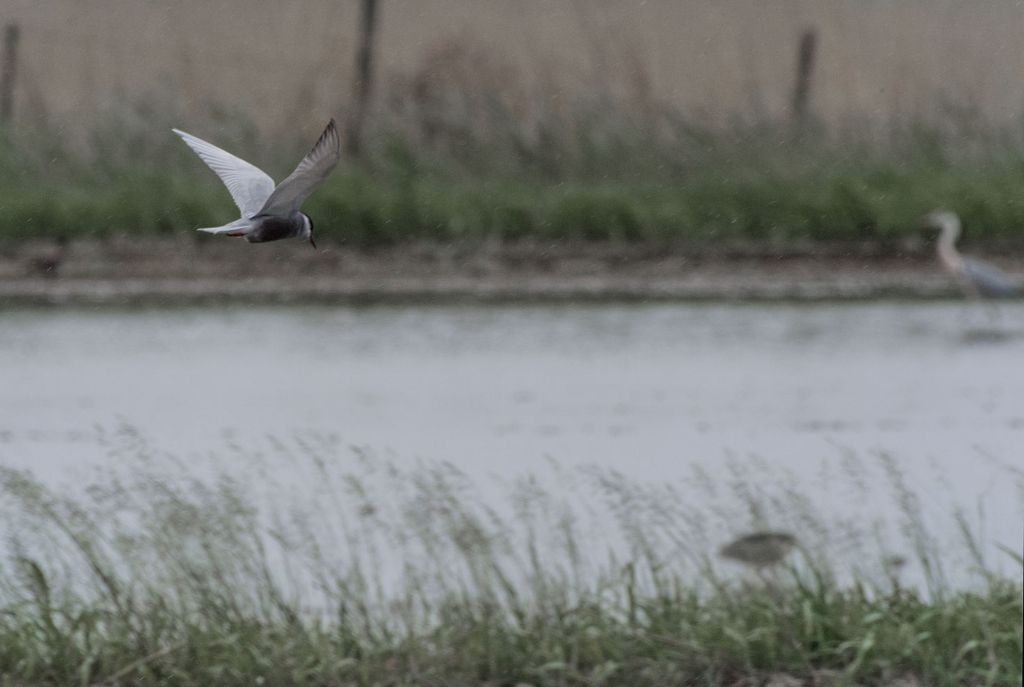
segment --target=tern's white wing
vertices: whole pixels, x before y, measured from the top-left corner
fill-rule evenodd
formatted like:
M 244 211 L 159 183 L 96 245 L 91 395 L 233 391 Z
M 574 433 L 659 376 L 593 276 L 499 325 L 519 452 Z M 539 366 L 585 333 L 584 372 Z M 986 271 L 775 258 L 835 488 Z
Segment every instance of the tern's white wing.
M 268 214 L 287 214 L 298 209 L 304 200 L 323 183 L 340 160 L 340 139 L 334 119 L 331 119 L 318 141 L 297 167 L 270 195 L 260 212 Z
M 177 129 L 172 129 L 221 179 L 229 191 L 243 218 L 249 218 L 257 213 L 274 190 L 274 181 L 263 171 L 251 164 L 203 140 Z

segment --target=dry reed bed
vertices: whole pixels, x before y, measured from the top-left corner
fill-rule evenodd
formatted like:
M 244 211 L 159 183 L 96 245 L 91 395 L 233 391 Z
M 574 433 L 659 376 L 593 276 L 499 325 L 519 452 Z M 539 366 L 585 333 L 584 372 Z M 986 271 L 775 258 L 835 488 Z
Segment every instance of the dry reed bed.
M 831 126 L 854 116 L 881 120 L 925 118 L 941 108 L 940 98 L 957 107 L 967 105 L 989 123 L 1003 125 L 1018 114 L 1024 91 L 1019 75 L 1024 69 L 1024 10 L 1012 0 L 984 0 L 967 5 L 949 0 L 906 0 L 898 3 L 855 0 L 784 0 L 767 4 L 753 0 L 648 0 L 644 2 L 557 0 L 422 0 L 413 5 L 385 0 L 381 6 L 379 75 L 387 93 L 389 84 L 407 80 L 430 67 L 430 56 L 454 42 L 486 46 L 492 60 L 504 66 L 510 93 L 556 90 L 572 96 L 640 98 L 663 102 L 707 125 L 742 118 L 773 118 L 784 114 L 789 103 L 799 32 L 813 26 L 821 36 L 814 88 L 815 111 Z M 5 18 L 22 24 L 23 67 L 18 96 L 20 122 L 51 118 L 57 124 L 89 131 L 101 124 L 106 112 L 148 97 L 180 105 L 186 128 L 213 105 L 246 114 L 264 133 L 292 132 L 297 124 L 312 136 L 329 113 L 344 112 L 350 92 L 357 23 L 357 1 L 305 0 L 283 4 L 228 0 L 211 5 L 198 0 L 140 3 L 105 0 L 12 0 Z

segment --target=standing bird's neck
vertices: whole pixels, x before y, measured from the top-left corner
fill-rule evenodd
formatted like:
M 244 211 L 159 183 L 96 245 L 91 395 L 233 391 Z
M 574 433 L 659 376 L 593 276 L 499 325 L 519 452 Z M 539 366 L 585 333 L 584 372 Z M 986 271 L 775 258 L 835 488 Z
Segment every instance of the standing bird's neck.
M 938 240 L 937 249 L 938 255 L 942 263 L 951 271 L 958 272 L 962 265 L 962 259 L 955 246 L 961 231 L 959 220 L 953 217 L 945 217 L 940 220 L 940 228 L 941 232 Z

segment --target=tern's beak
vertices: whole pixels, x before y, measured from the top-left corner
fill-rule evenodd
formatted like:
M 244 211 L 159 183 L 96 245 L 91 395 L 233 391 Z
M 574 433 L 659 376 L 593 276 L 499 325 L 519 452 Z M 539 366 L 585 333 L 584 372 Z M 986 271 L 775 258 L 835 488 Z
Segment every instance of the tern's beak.
M 309 236 L 309 241 L 313 248 L 317 250 L 317 246 L 314 239 L 312 235 Z

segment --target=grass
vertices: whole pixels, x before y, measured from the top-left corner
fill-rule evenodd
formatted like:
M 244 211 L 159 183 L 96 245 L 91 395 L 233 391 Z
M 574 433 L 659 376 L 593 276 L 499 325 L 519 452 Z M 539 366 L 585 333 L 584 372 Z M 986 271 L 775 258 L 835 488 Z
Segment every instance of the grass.
M 1020 240 L 1024 219 L 1024 204 L 1016 201 L 1024 171 L 1024 158 L 988 165 L 921 162 L 908 164 L 882 160 L 828 164 L 823 160 L 788 172 L 734 168 L 685 174 L 674 178 L 570 179 L 547 183 L 525 175 L 485 178 L 425 172 L 404 176 L 387 171 L 344 168 L 310 201 L 306 209 L 336 240 L 356 246 L 386 245 L 418 240 L 449 241 L 515 240 L 679 243 L 723 240 L 794 241 L 872 241 L 895 246 L 916 233 L 915 219 L 933 207 L 954 207 L 961 212 L 974 240 Z M 33 176 L 7 187 L 0 235 L 10 240 L 44 236 L 95 237 L 183 232 L 228 221 L 235 211 L 217 181 L 200 168 L 177 175 L 127 170 L 107 178 L 77 182 L 69 187 L 60 177 L 50 184 Z
M 77 495 L 49 491 L 23 472 L 0 470 L 0 505 L 10 526 L 5 557 L 0 560 L 0 685 L 653 685 L 740 685 L 783 674 L 800 684 L 852 684 L 1021 685 L 1022 660 L 1022 554 L 1008 550 L 1001 566 L 986 565 L 971 519 L 956 513 L 962 550 L 973 562 L 970 584 L 943 582 L 956 553 L 938 548 L 894 459 L 880 459 L 902 513 L 903 550 L 926 575 L 922 584 L 905 583 L 876 564 L 849 576 L 848 562 L 878 560 L 878 527 L 866 521 L 828 524 L 772 469 L 744 463 L 725 483 L 697 473 L 692 484 L 650 487 L 600 469 L 556 470 L 557 483 L 525 477 L 485 497 L 488 488 L 447 465 L 400 469 L 361 450 L 353 455 L 333 440 L 313 437 L 271 442 L 265 449 L 226 448 L 259 477 L 250 484 L 222 475 L 199 479 L 129 431 L 112 453 L 143 462 L 132 477 L 109 475 Z M 771 525 L 797 528 L 805 550 L 763 580 L 729 571 L 713 556 L 725 517 L 727 530 Z M 719 507 L 690 506 L 684 496 L 693 487 L 724 496 Z M 295 499 L 281 499 L 295 473 L 311 479 Z M 265 462 L 284 461 L 289 479 L 268 477 Z M 853 457 L 843 461 L 852 483 L 867 474 Z M 839 539 L 849 548 L 845 563 L 825 553 Z M 258 495 L 264 485 L 274 483 L 271 500 Z
M 1018 57 L 999 48 L 1013 41 L 1010 5 L 991 2 L 968 13 L 918 2 L 895 5 L 830 1 L 787 12 L 766 12 L 751 4 L 712 9 L 706 2 L 657 0 L 636 8 L 540 3 L 510 14 L 497 5 L 465 13 L 456 24 L 432 21 L 448 10 L 384 15 L 376 100 L 371 108 L 367 159 L 347 162 L 307 206 L 325 237 L 362 248 L 408 242 L 600 241 L 665 244 L 756 243 L 779 249 L 806 242 L 868 242 L 897 251 L 917 239 L 916 218 L 941 206 L 963 215 L 966 241 L 1024 247 L 1024 136 L 1013 83 Z M 354 40 L 356 4 L 310 2 L 301 14 L 268 5 L 245 16 L 255 26 L 274 25 L 294 48 L 287 60 L 239 30 L 235 13 L 195 7 L 169 26 L 156 8 L 140 5 L 115 18 L 87 15 L 68 21 L 71 3 L 62 2 L 55 12 L 24 8 L 26 59 L 14 130 L 0 133 L 0 242 L 51 237 L 155 236 L 226 223 L 236 212 L 214 176 L 168 130 L 180 126 L 269 168 L 280 180 L 331 112 L 344 121 L 351 68 L 339 60 Z M 808 123 L 800 129 L 786 119 L 797 37 L 808 26 L 819 30 L 821 42 Z M 74 79 L 43 58 L 52 49 L 78 56 Z M 137 31 L 118 30 L 118 25 L 161 27 L 142 38 Z M 195 36 L 205 36 L 201 50 L 187 48 Z M 265 108 L 268 96 L 291 105 Z
M 360 248 L 415 242 L 628 242 L 664 245 L 756 242 L 780 248 L 810 242 L 867 242 L 897 251 L 921 238 L 916 218 L 941 206 L 961 213 L 968 242 L 1024 246 L 1024 206 L 1019 192 L 1024 176 L 1024 140 L 1015 129 L 966 128 L 960 121 L 893 125 L 885 131 L 849 128 L 839 133 L 813 128 L 799 133 L 783 123 L 761 122 L 711 130 L 695 127 L 678 113 L 667 111 L 645 126 L 626 105 L 609 105 L 606 112 L 580 104 L 572 117 L 550 121 L 539 132 L 487 113 L 470 113 L 442 131 L 385 118 L 369 135 L 370 151 L 363 161 L 347 160 L 305 207 L 326 237 Z M 0 240 L 163 235 L 226 222 L 237 212 L 215 176 L 169 132 L 172 117 L 151 106 L 139 114 L 116 116 L 80 151 L 54 131 L 4 137 L 0 179 L 5 189 L 0 218 Z M 264 166 L 280 179 L 309 141 L 283 141 L 268 150 L 248 126 L 224 126 L 230 118 L 214 117 L 198 132 Z

